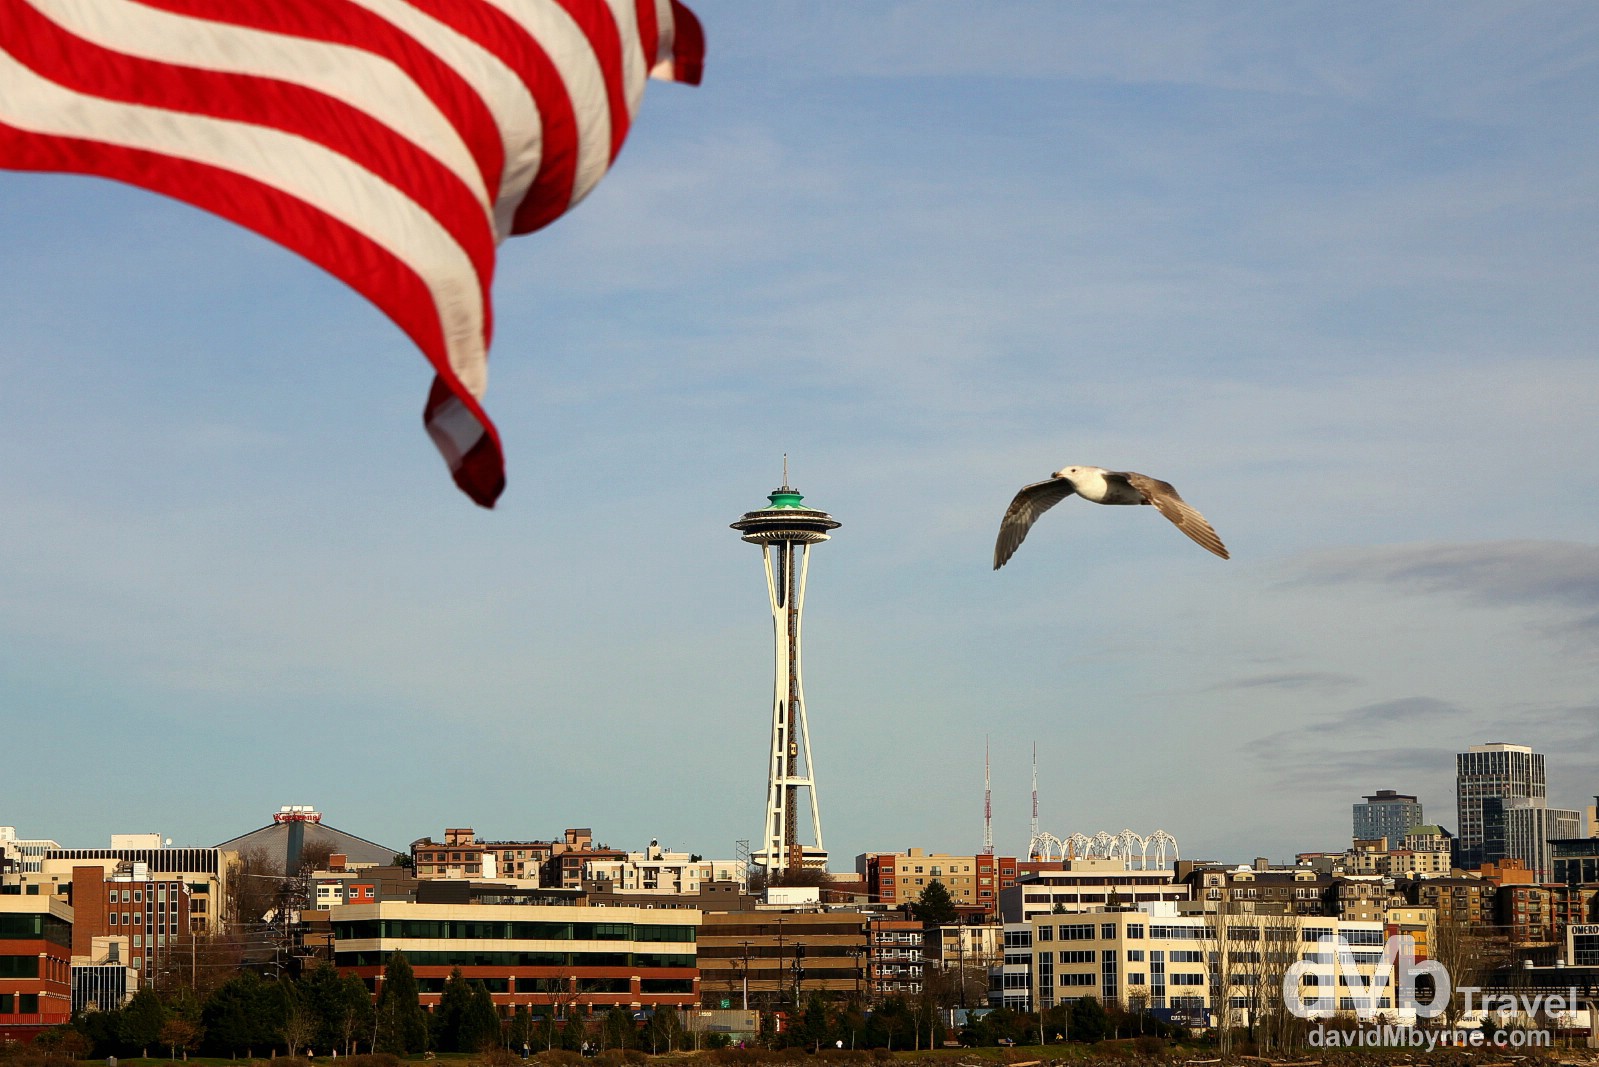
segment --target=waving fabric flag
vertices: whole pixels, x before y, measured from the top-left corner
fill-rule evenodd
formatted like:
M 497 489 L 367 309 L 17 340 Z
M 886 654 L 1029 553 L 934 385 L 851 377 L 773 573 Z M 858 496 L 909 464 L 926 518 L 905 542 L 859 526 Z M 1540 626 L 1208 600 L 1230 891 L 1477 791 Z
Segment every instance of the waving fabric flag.
M 413 339 L 437 371 L 423 420 L 458 484 L 476 503 L 491 507 L 505 485 L 499 436 L 482 407 L 492 323 L 490 291 L 499 241 L 546 225 L 582 200 L 615 160 L 650 76 L 698 84 L 705 45 L 693 13 L 671 0 L 0 0 L 0 168 L 97 174 L 172 196 L 244 225 L 323 267 L 372 301 Z

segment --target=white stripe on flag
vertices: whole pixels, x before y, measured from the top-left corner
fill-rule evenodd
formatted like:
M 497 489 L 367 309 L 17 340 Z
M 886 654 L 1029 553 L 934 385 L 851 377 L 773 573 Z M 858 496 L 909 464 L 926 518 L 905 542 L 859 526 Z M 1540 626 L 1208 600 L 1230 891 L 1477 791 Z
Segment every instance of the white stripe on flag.
M 474 415 L 456 397 L 451 396 L 438 406 L 429 416 L 426 422 L 427 431 L 452 471 L 457 469 L 466 453 L 485 436 L 484 428 Z
M 25 0 L 66 30 L 107 50 L 173 66 L 279 80 L 319 91 L 373 117 L 441 162 L 487 202 L 483 175 L 457 129 L 412 79 L 393 62 L 371 52 L 343 45 L 190 17 L 131 3 L 108 4 L 105 0 Z
M 603 70 L 588 38 L 581 28 L 561 6 L 551 0 L 487 0 L 521 25 L 547 54 L 565 87 L 573 109 L 579 133 L 577 165 L 569 207 L 579 202 L 602 178 L 610 165 L 611 118 Z

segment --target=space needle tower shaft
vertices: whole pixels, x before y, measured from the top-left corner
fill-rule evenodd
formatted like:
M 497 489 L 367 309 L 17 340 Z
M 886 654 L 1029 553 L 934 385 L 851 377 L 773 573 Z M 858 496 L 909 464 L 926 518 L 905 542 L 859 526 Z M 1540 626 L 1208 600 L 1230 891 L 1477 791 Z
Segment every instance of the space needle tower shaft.
M 751 857 L 771 871 L 786 870 L 826 862 L 805 707 L 801 667 L 802 617 L 810 546 L 829 539 L 829 532 L 841 525 L 825 513 L 803 505 L 803 496 L 787 484 L 786 469 L 783 486 L 769 494 L 769 507 L 747 513 L 731 527 L 740 531 L 744 540 L 761 547 L 774 626 L 774 679 L 767 801 L 762 846 Z M 807 790 L 814 847 L 809 849 L 799 837 L 799 791 Z

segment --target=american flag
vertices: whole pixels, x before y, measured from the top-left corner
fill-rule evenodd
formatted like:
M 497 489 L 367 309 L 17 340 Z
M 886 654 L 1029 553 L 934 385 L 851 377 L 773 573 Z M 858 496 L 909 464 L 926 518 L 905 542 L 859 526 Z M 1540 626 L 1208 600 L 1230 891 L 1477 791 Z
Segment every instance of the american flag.
M 584 197 L 607 171 L 622 144 L 650 76 L 698 84 L 705 45 L 698 19 L 675 0 L 0 0 L 0 168 L 93 174 L 163 193 L 244 225 L 323 267 L 372 301 L 413 339 L 437 371 L 423 419 L 460 488 L 479 504 L 491 507 L 505 485 L 499 436 L 481 406 L 492 327 L 491 287 L 498 242 L 552 222 Z

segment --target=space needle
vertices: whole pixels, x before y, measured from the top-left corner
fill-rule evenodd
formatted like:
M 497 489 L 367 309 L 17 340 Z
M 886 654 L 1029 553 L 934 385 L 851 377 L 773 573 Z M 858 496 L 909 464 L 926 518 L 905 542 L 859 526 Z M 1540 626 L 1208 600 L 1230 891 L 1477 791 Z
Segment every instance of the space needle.
M 826 870 L 827 858 L 823 840 L 801 677 L 801 622 L 810 546 L 828 540 L 831 531 L 842 525 L 826 513 L 804 505 L 801 493 L 789 486 L 785 456 L 783 486 L 769 493 L 769 506 L 747 513 L 730 527 L 741 532 L 743 540 L 762 548 L 774 628 L 774 680 L 768 789 L 763 842 L 750 856 L 770 873 L 807 867 Z M 799 837 L 798 793 L 807 789 L 814 845 L 803 845 Z

